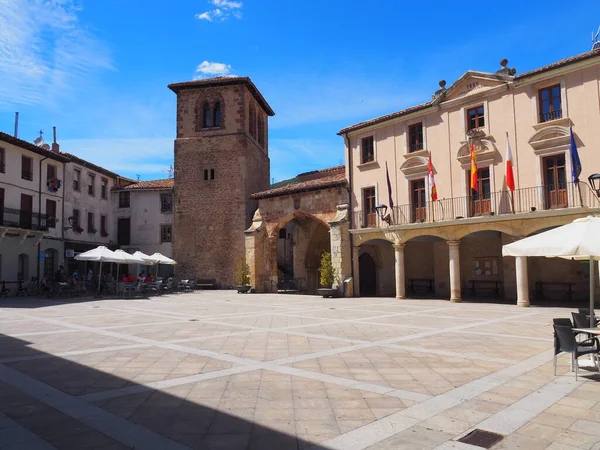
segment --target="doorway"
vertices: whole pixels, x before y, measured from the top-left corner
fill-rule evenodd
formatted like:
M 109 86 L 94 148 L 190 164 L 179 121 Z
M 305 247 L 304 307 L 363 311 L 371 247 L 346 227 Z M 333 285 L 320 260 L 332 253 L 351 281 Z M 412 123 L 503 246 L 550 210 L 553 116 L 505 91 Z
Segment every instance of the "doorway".
M 568 206 L 568 199 L 566 179 L 566 175 L 565 154 L 560 155 L 550 156 L 543 159 L 544 177 L 545 209 L 563 208 Z
M 359 276 L 360 284 L 359 288 L 361 297 L 370 296 L 376 296 L 377 292 L 377 269 L 376 264 L 371 254 L 365 253 L 359 256 Z

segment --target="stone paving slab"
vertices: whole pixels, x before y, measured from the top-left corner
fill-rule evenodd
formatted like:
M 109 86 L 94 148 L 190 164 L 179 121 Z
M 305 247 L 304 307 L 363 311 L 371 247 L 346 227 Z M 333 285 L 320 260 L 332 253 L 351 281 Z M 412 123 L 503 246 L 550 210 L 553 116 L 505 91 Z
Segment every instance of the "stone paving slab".
M 559 358 L 558 377 L 553 377 L 551 318 L 571 316 L 568 308 L 518 308 L 512 305 L 477 303 L 452 304 L 443 300 L 333 299 L 294 295 L 241 295 L 225 291 L 206 291 L 139 300 L 79 299 L 66 303 L 41 299 L 8 299 L 0 304 L 0 448 L 112 448 L 177 449 L 189 448 L 262 449 L 468 449 L 455 441 L 473 428 L 498 429 L 508 434 L 495 448 L 510 449 L 600 448 L 600 375 L 582 368 L 576 383 L 566 355 Z

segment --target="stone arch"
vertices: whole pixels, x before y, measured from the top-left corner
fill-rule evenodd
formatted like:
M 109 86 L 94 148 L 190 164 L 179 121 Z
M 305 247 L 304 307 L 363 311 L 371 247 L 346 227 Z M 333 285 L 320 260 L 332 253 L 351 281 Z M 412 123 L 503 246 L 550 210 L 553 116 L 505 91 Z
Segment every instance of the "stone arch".
M 455 240 L 459 240 L 471 234 L 481 232 L 487 231 L 503 233 L 512 236 L 516 236 L 514 230 L 514 226 L 512 226 L 508 223 L 504 224 L 501 222 L 494 222 L 492 223 L 484 223 L 470 224 L 463 227 L 459 227 L 453 234 L 452 239 Z
M 478 164 L 479 163 L 495 163 L 500 162 L 502 158 L 495 145 L 490 139 L 477 139 L 475 142 L 475 151 Z M 470 166 L 470 142 L 463 142 L 459 149 L 456 157 L 464 170 Z
M 395 255 L 392 241 L 379 237 L 361 243 L 358 249 L 358 277 L 359 291 L 361 296 L 393 296 L 395 293 L 395 280 L 394 269 L 395 265 L 394 261 Z M 366 286 L 367 292 L 363 292 Z M 363 273 L 366 269 L 367 273 Z
M 539 150 L 547 148 L 551 148 L 559 146 L 568 145 L 570 141 L 570 131 L 567 126 L 553 125 L 544 127 L 532 135 L 528 142 L 534 150 Z
M 295 219 L 314 220 L 324 225 L 328 228 L 330 228 L 330 225 L 322 219 L 317 216 L 307 213 L 300 211 L 295 211 L 295 212 L 286 216 L 279 220 L 277 224 L 271 231 L 269 234 L 272 237 L 277 237 L 280 229 L 284 227 L 288 223 Z
M 421 156 L 411 156 L 400 166 L 400 170 L 403 172 L 405 176 L 418 175 L 424 175 L 427 173 L 428 163 L 428 158 Z

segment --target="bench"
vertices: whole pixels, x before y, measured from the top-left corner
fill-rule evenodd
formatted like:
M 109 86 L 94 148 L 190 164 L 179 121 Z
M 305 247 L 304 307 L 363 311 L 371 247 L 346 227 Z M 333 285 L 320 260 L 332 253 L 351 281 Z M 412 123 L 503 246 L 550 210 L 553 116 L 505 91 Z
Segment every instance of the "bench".
M 575 283 L 569 282 L 561 282 L 557 281 L 547 282 L 539 282 L 539 281 L 535 283 L 535 299 L 542 299 L 547 298 L 547 292 L 558 292 L 563 293 L 565 298 L 569 300 L 573 300 L 573 290 L 572 288 Z M 557 288 L 559 289 L 552 289 L 552 287 Z
M 498 280 L 469 280 L 468 282 L 470 286 L 469 290 L 472 295 L 476 296 L 478 290 L 491 291 L 495 297 L 499 297 L 502 284 L 502 281 Z
M 216 286 L 216 279 L 198 279 L 195 281 L 195 285 L 196 289 L 200 288 L 205 289 L 209 288 L 214 289 Z
M 434 279 L 422 278 L 412 278 L 408 279 L 407 288 L 411 293 L 416 293 L 418 289 L 422 289 L 426 292 L 431 294 L 435 293 L 434 283 Z

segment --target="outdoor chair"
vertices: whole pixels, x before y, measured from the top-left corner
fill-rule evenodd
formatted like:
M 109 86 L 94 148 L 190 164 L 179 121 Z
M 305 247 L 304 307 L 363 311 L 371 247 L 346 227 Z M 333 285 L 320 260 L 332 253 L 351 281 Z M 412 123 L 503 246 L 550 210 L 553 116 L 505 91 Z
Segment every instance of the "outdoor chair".
M 586 327 L 590 326 L 589 325 L 590 308 L 579 308 L 578 310 L 579 314 L 583 314 L 583 315 L 587 316 L 587 321 L 588 325 Z M 600 318 L 596 317 L 595 316 L 596 324 L 597 326 L 600 321 Z
M 163 281 L 162 287 L 161 285 L 162 291 L 169 293 L 173 291 L 173 279 L 171 278 L 170 277 L 166 284 Z
M 556 377 L 557 355 L 562 352 L 569 353 L 571 356 L 571 367 L 575 367 L 576 382 L 578 378 L 578 358 L 585 355 L 597 355 L 600 350 L 600 345 L 597 339 L 593 338 L 579 343 L 577 342 L 570 326 L 553 325 L 555 333 L 555 345 L 553 362 L 554 366 L 554 374 Z M 592 342 L 591 346 L 586 344 L 588 341 Z
M 589 328 L 590 324 L 589 323 L 589 316 L 580 313 L 572 312 L 573 321 L 575 329 L 576 328 Z M 588 333 L 581 333 L 586 336 L 587 340 L 588 339 L 594 336 Z

